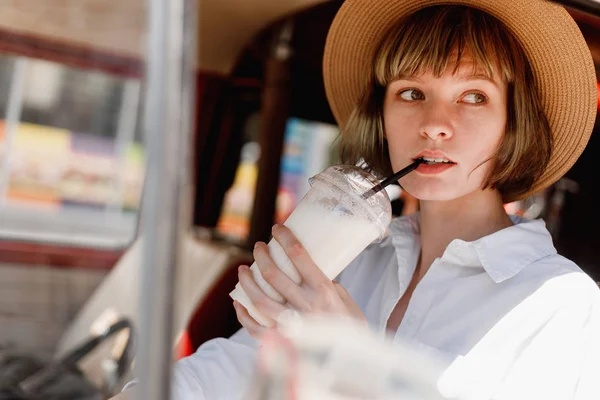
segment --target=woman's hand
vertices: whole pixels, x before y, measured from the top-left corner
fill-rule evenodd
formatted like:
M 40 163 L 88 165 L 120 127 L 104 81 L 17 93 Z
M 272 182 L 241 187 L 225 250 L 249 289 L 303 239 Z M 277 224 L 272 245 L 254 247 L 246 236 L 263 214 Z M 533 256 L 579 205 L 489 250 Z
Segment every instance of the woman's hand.
M 278 268 L 271 257 L 266 244 L 259 241 L 255 246 L 254 257 L 257 265 L 264 279 L 268 283 L 288 301 L 283 305 L 269 298 L 256 283 L 249 268 L 245 266 L 239 267 L 239 278 L 240 284 L 256 308 L 265 315 L 275 321 L 282 312 L 291 308 L 301 313 L 323 313 L 349 316 L 366 322 L 366 320 L 360 309 L 341 285 L 332 281 L 319 269 L 305 249 L 288 228 L 282 225 L 275 225 L 272 231 L 274 239 L 280 244 L 298 271 L 302 279 L 301 284 L 297 284 Z M 235 301 L 234 306 L 240 322 L 254 337 L 260 337 L 267 328 L 263 327 L 250 316 L 245 308 Z

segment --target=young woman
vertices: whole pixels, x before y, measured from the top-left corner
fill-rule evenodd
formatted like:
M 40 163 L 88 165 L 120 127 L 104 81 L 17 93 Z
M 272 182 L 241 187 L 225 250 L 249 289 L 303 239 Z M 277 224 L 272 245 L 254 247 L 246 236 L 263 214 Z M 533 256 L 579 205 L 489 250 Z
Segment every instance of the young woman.
M 577 26 L 563 8 L 541 0 L 346 0 L 332 25 L 325 50 L 324 73 L 328 99 L 342 130 L 341 149 L 344 162 L 354 164 L 363 159 L 375 173 L 385 176 L 421 158 L 427 162 L 400 181 L 405 190 L 420 200 L 420 213 L 392 221 L 388 238 L 368 248 L 333 283 L 323 275 L 287 227 L 277 226 L 272 231 L 304 278 L 299 286 L 276 268 L 264 243 L 257 243 L 254 254 L 263 276 L 287 301 L 284 305 L 269 299 L 255 283 L 247 266 L 239 268 L 240 283 L 261 312 L 275 320 L 283 310 L 349 315 L 366 321 L 376 330 L 411 340 L 448 362 L 437 386 L 446 398 L 479 399 L 600 399 L 600 293 L 594 282 L 573 263 L 557 254 L 543 221 L 529 221 L 506 215 L 503 203 L 523 198 L 552 184 L 573 165 L 590 137 L 596 114 L 596 81 L 592 58 Z M 234 304 L 243 329 L 229 339 L 215 339 L 176 365 L 174 389 L 175 399 L 242 399 L 245 380 L 252 375 L 256 345 L 264 329 L 238 304 Z

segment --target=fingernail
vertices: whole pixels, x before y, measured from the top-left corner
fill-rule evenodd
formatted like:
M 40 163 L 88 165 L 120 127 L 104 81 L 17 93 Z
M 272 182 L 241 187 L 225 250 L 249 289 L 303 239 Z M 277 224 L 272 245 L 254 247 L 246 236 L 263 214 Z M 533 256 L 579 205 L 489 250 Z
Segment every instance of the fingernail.
M 275 224 L 274 226 L 273 224 L 272 231 L 274 231 L 280 228 L 281 226 L 281 224 Z
M 258 247 L 260 243 L 261 242 L 256 242 L 254 246 L 254 250 L 256 250 Z

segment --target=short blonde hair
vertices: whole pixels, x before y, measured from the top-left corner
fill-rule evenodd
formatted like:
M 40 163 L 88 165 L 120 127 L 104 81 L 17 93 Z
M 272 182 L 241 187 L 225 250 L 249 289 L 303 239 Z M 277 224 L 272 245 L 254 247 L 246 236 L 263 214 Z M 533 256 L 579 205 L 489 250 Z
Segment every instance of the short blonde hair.
M 531 67 L 520 45 L 515 38 L 499 20 L 481 10 L 464 6 L 435 6 L 425 8 L 401 20 L 388 32 L 375 53 L 371 77 L 341 136 L 340 153 L 343 162 L 353 164 L 363 160 L 374 173 L 385 176 L 393 173 L 391 166 L 384 129 L 382 108 L 387 85 L 402 76 L 410 76 L 429 70 L 439 77 L 453 61 L 457 69 L 463 54 L 469 54 L 475 60 L 475 65 L 491 78 L 495 70 L 508 86 L 507 120 L 506 129 L 498 148 L 492 158 L 495 162 L 482 187 L 498 189 L 506 201 L 527 192 L 543 172 L 549 161 L 552 148 L 552 137 L 548 120 L 543 110 Z

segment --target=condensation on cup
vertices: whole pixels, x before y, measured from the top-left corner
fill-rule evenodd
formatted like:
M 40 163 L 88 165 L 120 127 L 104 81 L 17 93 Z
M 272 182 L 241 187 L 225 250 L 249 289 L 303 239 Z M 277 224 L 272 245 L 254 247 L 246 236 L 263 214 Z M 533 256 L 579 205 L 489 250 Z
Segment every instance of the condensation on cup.
M 296 208 L 284 223 L 303 245 L 313 260 L 329 279 L 333 279 L 360 253 L 371 243 L 383 237 L 391 220 L 391 204 L 387 193 L 384 189 L 365 199 L 361 195 L 380 183 L 375 176 L 358 167 L 347 165 L 336 165 L 328 168 L 310 180 L 311 188 Z M 301 276 L 276 240 L 272 239 L 268 244 L 270 254 L 277 266 L 296 283 L 301 284 Z M 244 306 L 255 320 L 264 326 L 272 326 L 271 320 L 267 318 L 255 308 L 239 283 L 229 295 Z M 255 262 L 250 269 L 257 284 L 272 299 L 283 304 L 286 300 L 264 280 Z

